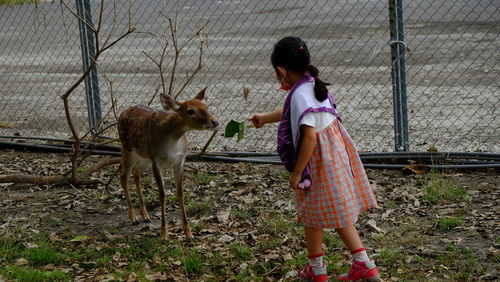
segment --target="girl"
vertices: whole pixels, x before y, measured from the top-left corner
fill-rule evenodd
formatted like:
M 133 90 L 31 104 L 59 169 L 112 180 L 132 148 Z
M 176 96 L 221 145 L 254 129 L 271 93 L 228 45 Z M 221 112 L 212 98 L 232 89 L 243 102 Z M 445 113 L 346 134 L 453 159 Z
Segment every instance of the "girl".
M 250 118 L 256 128 L 260 128 L 266 124 L 280 121 L 278 133 L 278 152 L 289 173 L 289 183 L 294 190 L 299 224 L 304 226 L 305 236 L 309 261 L 300 273 L 301 278 L 314 281 L 327 281 L 328 279 L 322 251 L 323 229 L 334 229 L 351 252 L 353 259 L 349 272 L 337 278 L 341 280 L 358 280 L 379 281 L 379 274 L 374 262 L 368 258 L 366 251 L 362 244 L 356 228 L 353 224 L 357 221 L 358 216 L 362 211 L 378 206 L 358 154 L 350 137 L 341 123 L 334 98 L 327 90 L 326 83 L 319 79 L 317 69 L 311 64 L 309 51 L 304 41 L 296 37 L 287 37 L 280 40 L 274 47 L 271 57 L 271 61 L 276 73 L 277 78 L 281 83 L 281 89 L 289 91 L 283 108 L 266 114 L 256 114 Z

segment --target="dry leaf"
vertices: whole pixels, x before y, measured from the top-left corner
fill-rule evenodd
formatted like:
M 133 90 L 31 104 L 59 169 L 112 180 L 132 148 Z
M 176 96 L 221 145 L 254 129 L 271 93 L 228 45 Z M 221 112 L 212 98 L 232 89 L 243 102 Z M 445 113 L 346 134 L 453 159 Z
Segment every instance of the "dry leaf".
M 232 237 L 228 235 L 225 235 L 221 236 L 218 240 L 218 241 L 223 243 L 227 243 L 235 239 L 235 238 Z
M 385 235 L 386 231 L 381 228 L 380 228 L 377 226 L 375 221 L 373 220 L 369 220 L 366 224 L 370 227 L 374 229 L 375 230 L 380 233 L 384 233 Z
M 137 274 L 135 272 L 131 272 L 133 273 L 130 273 L 128 277 L 127 282 L 132 282 L 139 281 L 138 278 Z
M 228 223 L 231 209 L 230 207 L 229 209 L 221 211 L 220 210 L 217 214 L 217 220 L 222 223 L 226 224 Z
M 421 164 L 409 164 L 403 168 L 403 172 L 405 173 L 412 174 L 424 174 L 429 172 L 429 169 L 427 165 Z
M 249 93 L 249 88 L 245 87 L 243 89 L 243 96 L 245 100 L 247 100 Z
M 27 259 L 23 258 L 20 258 L 16 260 L 15 263 L 17 265 L 27 265 L 29 263 Z

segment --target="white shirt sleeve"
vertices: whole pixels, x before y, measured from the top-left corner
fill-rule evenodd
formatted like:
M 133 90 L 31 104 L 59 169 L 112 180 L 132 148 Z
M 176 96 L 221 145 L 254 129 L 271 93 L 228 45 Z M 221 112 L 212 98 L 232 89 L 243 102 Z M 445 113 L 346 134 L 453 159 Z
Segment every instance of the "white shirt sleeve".
M 310 112 L 304 116 L 300 122 L 300 125 L 305 125 L 309 126 L 314 127 L 316 132 L 317 132 L 321 131 L 325 129 L 335 120 L 335 116 L 332 114 L 328 112 Z

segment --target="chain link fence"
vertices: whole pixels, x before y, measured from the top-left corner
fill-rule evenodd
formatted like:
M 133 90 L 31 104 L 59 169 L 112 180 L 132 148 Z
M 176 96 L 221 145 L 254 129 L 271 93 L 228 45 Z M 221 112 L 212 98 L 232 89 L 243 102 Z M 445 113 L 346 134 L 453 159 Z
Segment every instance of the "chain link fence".
M 298 36 L 305 39 L 313 56 L 312 63 L 320 69 L 322 78 L 332 84 L 330 88 L 336 97 L 345 124 L 361 151 L 385 152 L 394 150 L 393 107 L 389 37 L 389 7 L 387 1 L 371 0 L 337 1 L 274 1 L 227 0 L 155 1 L 151 0 L 119 1 L 105 1 L 102 39 L 112 32 L 116 36 L 128 29 L 129 21 L 137 30 L 101 56 L 98 69 L 101 106 L 103 115 L 111 109 L 110 87 L 104 75 L 111 81 L 118 112 L 132 105 L 149 103 L 161 83 L 158 68 L 144 53 L 159 60 L 164 43 L 150 34 L 169 37 L 169 25 L 162 13 L 174 17 L 177 12 L 179 42 L 183 42 L 204 23 L 203 35 L 206 40 L 203 56 L 204 66 L 178 100 L 193 98 L 200 89 L 208 87 L 208 107 L 224 126 L 232 119 L 242 121 L 254 113 L 271 111 L 281 106 L 287 93 L 280 91 L 270 61 L 273 44 L 283 36 Z M 499 76 L 500 14 L 498 1 L 419 1 L 403 2 L 406 45 L 410 150 L 422 151 L 433 145 L 443 151 L 499 151 L 500 80 Z M 59 1 L 41 1 L 35 4 L 0 5 L 0 136 L 40 136 L 67 139 L 71 134 L 65 120 L 61 95 L 82 74 L 82 57 L 78 21 Z M 262 129 L 247 128 L 245 138 L 239 142 L 234 139 L 224 139 L 221 131 L 212 144 L 210 150 L 273 152 L 275 148 L 276 124 Z M 71 95 L 71 108 L 78 128 L 84 133 L 89 129 L 88 114 L 84 83 Z M 195 40 L 181 54 L 175 84 L 178 88 L 198 63 L 199 43 Z M 209 137 L 209 132 L 190 133 L 192 147 L 201 147 Z M 165 58 L 165 78 L 169 77 L 173 62 L 173 49 L 168 46 Z M 94 25 L 98 19 L 99 1 L 90 1 Z M 115 122 L 112 112 L 106 119 L 107 125 Z M 250 89 L 248 99 L 243 98 L 243 87 Z M 75 11 L 75 1 L 66 1 L 69 7 Z M 104 134 L 117 136 L 113 127 Z M 157 98 L 151 106 L 160 108 Z

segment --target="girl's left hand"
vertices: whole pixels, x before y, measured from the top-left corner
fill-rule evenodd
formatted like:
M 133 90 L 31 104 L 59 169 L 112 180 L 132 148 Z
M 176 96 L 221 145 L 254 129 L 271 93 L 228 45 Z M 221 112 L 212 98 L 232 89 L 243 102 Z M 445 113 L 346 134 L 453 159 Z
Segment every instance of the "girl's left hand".
M 292 172 L 289 176 L 289 183 L 291 187 L 291 188 L 296 189 L 298 188 L 298 185 L 301 179 L 301 175 L 302 176 L 300 173 Z

